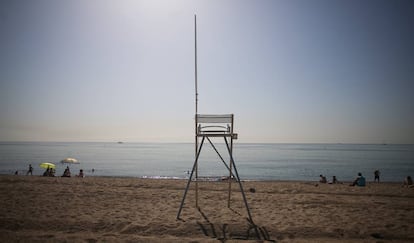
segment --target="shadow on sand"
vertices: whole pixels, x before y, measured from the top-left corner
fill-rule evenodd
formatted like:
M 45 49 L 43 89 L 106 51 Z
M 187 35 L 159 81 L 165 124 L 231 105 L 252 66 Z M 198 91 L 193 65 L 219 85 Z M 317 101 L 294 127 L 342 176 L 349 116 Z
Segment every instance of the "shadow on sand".
M 225 242 L 228 240 L 265 240 L 271 242 L 276 242 L 275 240 L 271 240 L 268 232 L 266 228 L 258 226 L 248 219 L 238 222 L 230 224 L 225 223 L 223 224 L 216 223 L 212 223 L 204 212 L 199 208 L 198 210 L 202 216 L 205 221 L 201 222 L 197 220 L 197 223 L 204 235 L 212 238 L 220 240 L 221 242 Z M 236 211 L 231 209 L 237 215 L 241 216 L 241 214 Z

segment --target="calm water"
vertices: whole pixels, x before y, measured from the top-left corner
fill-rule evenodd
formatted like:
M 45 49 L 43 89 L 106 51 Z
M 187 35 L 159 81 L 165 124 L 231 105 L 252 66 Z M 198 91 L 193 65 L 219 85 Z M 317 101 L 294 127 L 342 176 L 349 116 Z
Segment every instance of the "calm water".
M 352 180 L 358 172 L 362 172 L 369 180 L 373 180 L 373 170 L 380 169 L 382 181 L 402 181 L 405 176 L 409 175 L 414 176 L 414 145 L 367 145 L 345 144 L 235 144 L 234 151 L 235 162 L 241 178 L 247 180 L 296 180 L 317 181 L 320 174 L 324 174 L 330 179 L 335 174 L 339 180 L 348 181 Z M 87 176 L 112 176 L 170 178 L 186 178 L 193 165 L 194 159 L 194 145 L 189 143 L 56 143 L 36 142 L 8 143 L 2 142 L 0 146 L 0 174 L 13 174 L 17 169 L 20 175 L 25 174 L 30 163 L 34 166 L 34 175 L 41 175 L 44 170 L 38 166 L 42 162 L 52 162 L 57 164 L 56 175 L 62 175 L 65 166 L 57 162 L 67 157 L 75 157 L 82 163 L 70 166 L 72 173 L 78 173 L 79 169 L 83 169 Z M 229 175 L 225 167 L 210 145 L 205 144 L 201 153 L 199 163 L 199 176 L 218 177 Z M 224 144 L 217 144 L 217 148 L 222 154 L 225 160 L 229 161 Z

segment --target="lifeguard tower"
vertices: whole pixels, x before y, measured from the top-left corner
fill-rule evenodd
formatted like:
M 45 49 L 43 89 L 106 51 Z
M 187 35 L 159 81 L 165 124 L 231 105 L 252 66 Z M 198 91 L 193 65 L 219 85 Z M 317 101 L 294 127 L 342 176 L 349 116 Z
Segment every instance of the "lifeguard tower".
M 235 182 L 239 185 L 242 196 L 247 212 L 249 221 L 254 224 L 239 175 L 234 161 L 233 152 L 233 141 L 238 138 L 238 134 L 234 132 L 234 114 L 198 114 L 197 70 L 197 42 L 196 19 L 195 15 L 195 94 L 195 108 L 196 112 L 195 117 L 195 159 L 185 190 L 177 216 L 177 219 L 180 219 L 180 215 L 184 205 L 191 182 L 195 183 L 195 204 L 196 208 L 199 208 L 198 198 L 199 194 L 198 184 L 200 180 L 198 172 L 198 165 L 203 146 L 206 141 L 208 142 L 217 154 L 221 161 L 228 170 L 229 175 L 226 179 L 228 182 L 228 207 L 230 207 L 232 186 L 232 182 Z M 213 142 L 212 137 L 216 140 L 222 138 L 224 141 L 228 155 L 229 160 L 227 163 L 219 152 Z

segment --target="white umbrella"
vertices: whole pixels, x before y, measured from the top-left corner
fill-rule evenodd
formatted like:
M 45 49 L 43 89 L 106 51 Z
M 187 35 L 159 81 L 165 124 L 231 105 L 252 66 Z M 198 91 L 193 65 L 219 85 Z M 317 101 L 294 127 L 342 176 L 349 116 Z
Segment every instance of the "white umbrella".
M 78 164 L 80 163 L 77 159 L 73 158 L 66 158 L 62 160 L 61 159 L 61 163 L 74 164 Z

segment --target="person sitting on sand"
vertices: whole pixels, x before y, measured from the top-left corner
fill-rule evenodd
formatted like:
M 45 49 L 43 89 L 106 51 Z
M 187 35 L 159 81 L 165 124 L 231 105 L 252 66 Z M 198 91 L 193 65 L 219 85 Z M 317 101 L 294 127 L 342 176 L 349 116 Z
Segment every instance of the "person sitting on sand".
M 80 168 L 79 175 L 76 176 L 79 177 L 83 178 L 84 176 L 83 169 L 81 169 Z
M 403 185 L 409 187 L 410 187 L 414 184 L 413 183 L 411 176 L 407 176 L 404 181 Z
M 49 166 L 43 174 L 43 176 L 49 176 L 50 172 L 50 169 Z
M 55 176 L 55 169 L 54 168 L 50 168 L 48 176 L 53 177 Z
M 364 185 L 365 187 L 366 182 L 365 177 L 363 177 L 361 173 L 360 174 L 359 172 L 357 177 L 350 186 L 355 186 L 355 185 L 363 187 Z
M 339 182 L 336 177 L 337 176 L 333 176 L 332 181 L 330 184 L 338 184 Z
M 320 178 L 319 182 L 322 183 L 327 183 L 327 180 L 325 176 L 321 175 L 320 174 Z
M 67 167 L 64 172 L 62 176 L 63 177 L 71 177 L 71 175 L 69 167 L 67 165 Z

